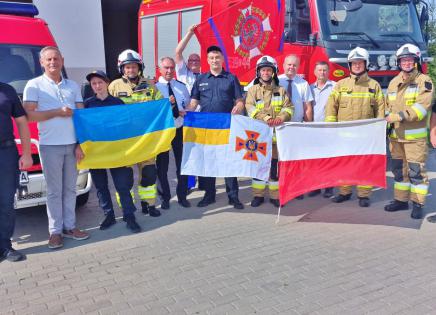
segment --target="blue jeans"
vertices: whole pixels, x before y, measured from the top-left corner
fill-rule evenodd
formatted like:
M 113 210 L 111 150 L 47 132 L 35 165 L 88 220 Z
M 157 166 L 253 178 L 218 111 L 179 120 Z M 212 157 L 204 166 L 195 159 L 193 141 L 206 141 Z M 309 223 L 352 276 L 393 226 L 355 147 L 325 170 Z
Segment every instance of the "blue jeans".
M 108 169 L 110 171 L 115 188 L 119 195 L 124 217 L 132 215 L 136 210 L 130 191 L 132 189 L 134 180 L 132 167 L 121 167 Z M 99 205 L 103 210 L 105 215 L 114 210 L 113 209 L 113 205 L 108 185 L 108 177 L 106 169 L 90 169 L 91 176 L 97 191 L 97 196 L 99 200 Z
M 13 234 L 15 226 L 15 219 L 14 198 L 16 190 L 18 186 L 19 173 L 18 166 L 18 153 L 16 147 L 12 146 L 13 147 L 0 148 L 0 226 L 0 253 L 7 249 L 11 249 L 11 238 Z

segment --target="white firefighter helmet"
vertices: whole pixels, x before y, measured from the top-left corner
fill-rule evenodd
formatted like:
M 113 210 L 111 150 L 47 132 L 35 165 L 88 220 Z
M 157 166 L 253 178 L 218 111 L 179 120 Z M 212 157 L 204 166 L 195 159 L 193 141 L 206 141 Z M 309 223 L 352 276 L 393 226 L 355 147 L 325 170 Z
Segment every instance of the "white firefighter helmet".
M 421 53 L 420 49 L 416 46 L 412 44 L 405 44 L 398 49 L 396 53 L 397 61 L 397 65 L 400 66 L 400 59 L 406 57 L 412 57 L 415 59 L 415 63 L 419 65 L 421 65 Z
M 141 56 L 136 51 L 129 49 L 127 49 L 120 53 L 118 57 L 118 69 L 121 75 L 123 75 L 123 66 L 127 64 L 134 63 L 138 64 L 139 66 L 139 71 L 142 72 L 144 65 Z
M 366 69 L 368 69 L 369 63 L 369 53 L 366 49 L 359 47 L 357 47 L 355 48 L 349 52 L 347 59 L 350 68 L 351 70 L 351 63 L 352 61 L 363 60 L 365 61 L 365 65 Z
M 274 73 L 277 73 L 278 71 L 277 63 L 275 59 L 272 57 L 267 55 L 263 55 L 265 56 L 260 57 L 256 63 L 256 72 L 258 72 L 261 68 L 265 67 L 269 67 L 273 69 Z
M 265 56 L 260 57 L 256 63 L 256 79 L 254 80 L 254 84 L 258 84 L 260 79 L 260 70 L 265 67 L 271 67 L 273 71 L 272 80 L 277 84 L 275 85 L 279 85 L 279 81 L 277 76 L 278 70 L 277 62 L 276 61 L 273 57 L 267 55 L 263 55 Z

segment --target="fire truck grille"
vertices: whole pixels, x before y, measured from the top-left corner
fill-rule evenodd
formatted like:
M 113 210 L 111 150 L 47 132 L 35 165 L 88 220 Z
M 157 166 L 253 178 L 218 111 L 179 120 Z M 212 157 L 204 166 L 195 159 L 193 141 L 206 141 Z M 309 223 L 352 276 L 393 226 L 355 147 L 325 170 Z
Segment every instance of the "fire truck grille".
M 16 198 L 20 201 L 21 200 L 29 200 L 43 197 L 43 193 L 41 192 L 37 192 L 39 193 L 29 193 L 23 196 L 18 196 L 18 198 Z

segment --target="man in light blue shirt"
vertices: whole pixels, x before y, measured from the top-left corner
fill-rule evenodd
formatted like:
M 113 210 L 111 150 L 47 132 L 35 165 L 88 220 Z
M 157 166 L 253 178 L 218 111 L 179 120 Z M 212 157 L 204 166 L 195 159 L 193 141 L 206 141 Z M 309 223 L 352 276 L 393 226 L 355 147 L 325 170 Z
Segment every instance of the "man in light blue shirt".
M 315 66 L 314 73 L 317 79 L 317 81 L 310 85 L 311 90 L 313 94 L 314 100 L 313 102 L 314 122 L 325 122 L 325 107 L 329 96 L 336 82 L 328 80 L 329 70 L 329 66 L 327 62 L 323 61 L 318 61 Z
M 329 72 L 329 66 L 327 62 L 323 61 L 318 61 L 315 66 L 314 73 L 317 81 L 310 85 L 314 100 L 313 103 L 313 112 L 314 122 L 325 122 L 325 107 L 330 94 L 336 82 L 328 80 Z M 325 198 L 329 198 L 333 196 L 333 188 L 326 188 L 323 195 Z M 315 190 L 307 194 L 311 197 L 315 196 L 321 193 L 321 190 Z

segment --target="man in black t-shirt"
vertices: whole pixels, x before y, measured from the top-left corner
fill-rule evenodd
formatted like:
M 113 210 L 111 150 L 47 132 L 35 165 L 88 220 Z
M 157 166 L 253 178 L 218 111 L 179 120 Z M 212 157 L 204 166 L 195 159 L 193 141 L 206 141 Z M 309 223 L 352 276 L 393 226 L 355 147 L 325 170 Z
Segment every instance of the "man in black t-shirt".
M 11 86 L 4 83 L 0 83 L 0 180 L 0 260 L 17 261 L 25 259 L 25 255 L 17 251 L 12 248 L 11 239 L 15 226 L 15 219 L 14 198 L 16 190 L 18 186 L 18 177 L 19 169 L 23 170 L 29 168 L 33 163 L 30 148 L 30 135 L 24 110 L 20 101 L 15 91 Z M 14 139 L 12 118 L 14 118 L 16 124 L 20 135 L 22 150 L 22 156 L 18 159 L 18 153 Z

